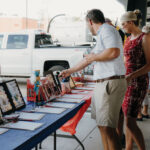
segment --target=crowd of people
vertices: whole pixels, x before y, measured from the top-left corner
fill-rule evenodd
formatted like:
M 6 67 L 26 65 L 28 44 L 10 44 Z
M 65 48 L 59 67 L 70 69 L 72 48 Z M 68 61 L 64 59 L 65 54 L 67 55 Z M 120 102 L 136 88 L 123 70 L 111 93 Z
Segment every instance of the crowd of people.
M 141 15 L 140 11 L 129 11 L 123 14 L 120 20 L 123 29 L 125 33 L 130 34 L 124 44 L 124 39 L 122 40 L 119 33 L 111 22 L 111 20 L 106 19 L 102 11 L 97 9 L 93 9 L 87 12 L 86 19 L 87 26 L 93 35 L 97 36 L 97 40 L 96 44 L 91 53 L 85 56 L 82 61 L 75 66 L 66 70 L 62 71 L 61 76 L 65 78 L 73 73 L 83 69 L 87 66 L 92 63 L 94 64 L 94 73 L 93 77 L 96 84 L 93 95 L 91 107 L 92 107 L 91 113 L 92 117 L 96 120 L 97 125 L 101 134 L 104 150 L 122 150 L 121 139 L 123 131 L 123 120 L 125 120 L 125 124 L 126 150 L 133 150 L 133 141 L 135 142 L 139 150 L 145 150 L 145 145 L 143 135 L 140 129 L 137 124 L 137 119 L 140 115 L 146 118 L 149 118 L 148 111 L 148 102 L 144 102 L 142 101 L 146 101 L 145 97 L 148 91 L 149 80 L 148 73 L 150 70 L 150 36 L 149 31 L 144 32 L 140 29 Z M 143 102 L 143 110 L 142 108 L 142 104 Z

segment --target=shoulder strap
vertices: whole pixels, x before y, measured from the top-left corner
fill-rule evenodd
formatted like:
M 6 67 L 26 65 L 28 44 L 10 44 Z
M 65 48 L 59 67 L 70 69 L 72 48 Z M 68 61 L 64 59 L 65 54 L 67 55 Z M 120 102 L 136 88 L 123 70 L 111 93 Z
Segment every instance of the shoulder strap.
M 140 37 L 138 38 L 142 40 L 145 34 L 146 33 L 143 33 L 139 36 Z

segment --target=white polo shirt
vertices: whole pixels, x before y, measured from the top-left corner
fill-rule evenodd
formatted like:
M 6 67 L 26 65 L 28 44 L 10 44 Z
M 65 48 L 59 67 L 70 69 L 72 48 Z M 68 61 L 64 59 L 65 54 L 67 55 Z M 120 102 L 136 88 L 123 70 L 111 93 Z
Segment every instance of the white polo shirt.
M 92 52 L 96 54 L 100 53 L 109 48 L 119 48 L 120 50 L 120 56 L 115 59 L 114 59 L 110 61 L 98 61 L 94 63 L 94 77 L 93 75 L 94 80 L 101 79 L 117 75 L 124 75 L 125 73 L 125 68 L 123 60 L 123 50 L 122 41 L 118 31 L 112 26 L 105 23 L 101 25 L 97 33 L 97 41 L 96 45 L 92 51 Z

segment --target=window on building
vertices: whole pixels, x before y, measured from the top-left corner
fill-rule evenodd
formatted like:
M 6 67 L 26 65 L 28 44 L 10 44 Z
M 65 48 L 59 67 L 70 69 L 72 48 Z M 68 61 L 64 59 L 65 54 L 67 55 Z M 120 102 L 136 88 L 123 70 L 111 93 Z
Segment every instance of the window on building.
M 6 48 L 9 49 L 23 49 L 27 48 L 28 40 L 28 35 L 9 35 L 8 38 L 7 44 Z

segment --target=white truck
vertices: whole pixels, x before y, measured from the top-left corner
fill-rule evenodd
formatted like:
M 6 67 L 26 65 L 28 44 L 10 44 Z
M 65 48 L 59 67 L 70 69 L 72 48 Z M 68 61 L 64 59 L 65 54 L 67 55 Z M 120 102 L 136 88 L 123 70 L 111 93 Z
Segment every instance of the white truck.
M 83 54 L 86 50 L 92 48 L 89 46 L 62 46 L 58 44 L 54 44 L 51 38 L 51 35 L 46 33 L 41 30 L 37 30 L 35 31 L 27 31 L 15 33 L 0 33 L 0 76 L 3 77 L 12 77 L 27 78 L 31 76 L 34 70 L 40 70 L 40 76 L 43 76 L 44 72 L 49 70 L 50 69 L 58 70 L 63 68 L 67 68 L 71 67 L 76 64 L 83 58 Z

